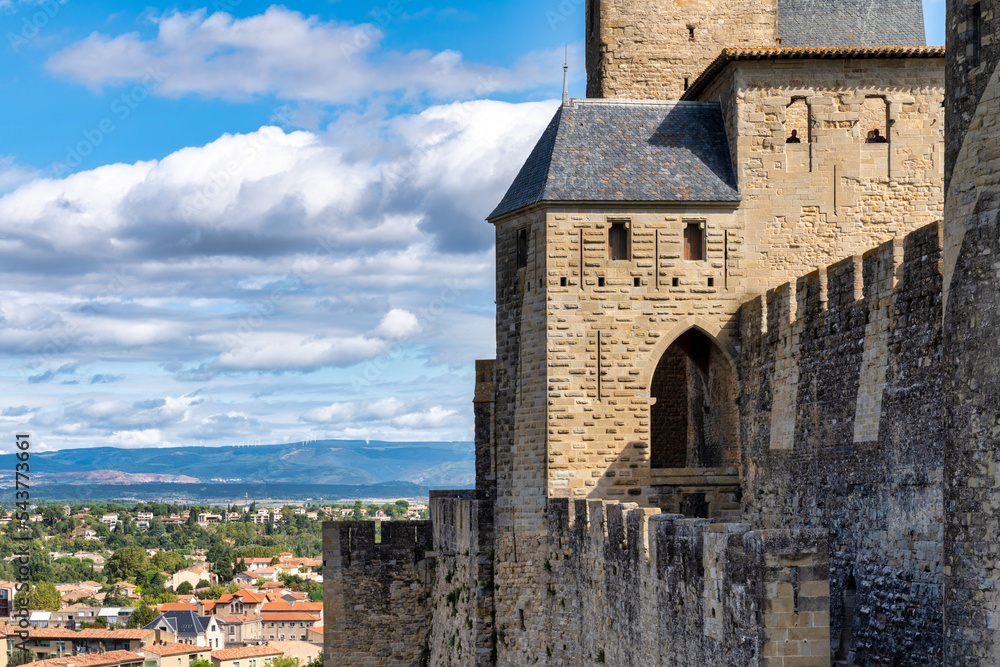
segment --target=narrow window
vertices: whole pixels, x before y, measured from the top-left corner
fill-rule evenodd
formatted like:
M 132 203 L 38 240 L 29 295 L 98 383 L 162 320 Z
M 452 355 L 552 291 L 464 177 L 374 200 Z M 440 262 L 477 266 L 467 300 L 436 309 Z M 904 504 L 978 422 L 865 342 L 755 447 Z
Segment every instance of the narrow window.
M 527 267 L 528 241 L 526 228 L 518 231 L 517 246 L 517 265 L 518 269 Z
M 599 0 L 589 0 L 589 30 L 591 35 L 595 34 L 597 30 L 597 4 Z
M 634 287 L 640 287 L 641 285 L 641 278 L 639 277 L 634 277 Z
M 672 287 L 678 287 L 679 285 L 679 278 L 675 277 L 673 278 L 672 279 Z
M 628 230 L 625 223 L 613 223 L 609 229 L 609 256 L 611 260 L 629 260 L 629 255 Z
M 566 287 L 567 285 L 567 278 L 565 277 L 561 277 L 560 280 L 560 286 L 562 287 Z
M 969 54 L 970 64 L 974 67 L 979 65 L 980 58 L 982 27 L 982 21 L 981 4 L 977 2 L 976 4 L 970 6 L 969 29 L 970 33 L 969 38 L 969 44 L 972 48 Z
M 684 80 L 684 89 L 686 92 L 689 88 L 689 78 L 685 77 Z
M 707 283 L 708 287 L 714 287 L 714 278 L 710 277 L 709 279 L 708 277 Z
M 695 41 L 695 36 L 694 27 L 692 26 L 688 26 L 689 37 L 689 41 Z
M 685 228 L 684 235 L 684 259 L 690 261 L 702 261 L 705 259 L 704 254 L 704 234 L 703 223 L 688 223 Z
M 598 280 L 598 286 L 600 287 L 604 287 L 605 285 L 605 278 L 603 277 L 599 277 Z

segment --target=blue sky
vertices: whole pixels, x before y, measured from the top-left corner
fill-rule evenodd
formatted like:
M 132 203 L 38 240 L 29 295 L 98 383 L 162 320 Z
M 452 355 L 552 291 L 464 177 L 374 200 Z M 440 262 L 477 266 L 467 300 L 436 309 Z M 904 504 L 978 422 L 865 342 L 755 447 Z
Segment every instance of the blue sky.
M 0 420 L 10 431 L 29 428 L 42 448 L 264 443 L 326 438 L 471 439 L 472 361 L 494 356 L 492 229 L 482 220 L 505 190 L 558 102 L 564 44 L 570 48 L 572 94 L 583 96 L 583 0 L 430 3 L 420 0 L 299 2 L 281 5 L 245 0 L 159 4 L 71 0 L 0 0 L 0 262 Z M 928 44 L 943 43 L 943 1 L 925 2 Z

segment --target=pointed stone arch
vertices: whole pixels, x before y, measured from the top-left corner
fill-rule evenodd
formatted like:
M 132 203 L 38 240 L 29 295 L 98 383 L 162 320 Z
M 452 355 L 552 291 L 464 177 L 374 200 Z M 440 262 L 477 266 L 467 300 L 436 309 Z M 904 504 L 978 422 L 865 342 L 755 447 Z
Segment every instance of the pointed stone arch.
M 663 348 L 660 355 L 648 364 L 650 407 L 650 465 L 651 469 L 717 468 L 738 466 L 739 436 L 738 410 L 736 404 L 738 391 L 734 364 L 717 337 L 705 331 L 703 326 L 691 324 L 677 335 L 665 336 L 658 348 Z

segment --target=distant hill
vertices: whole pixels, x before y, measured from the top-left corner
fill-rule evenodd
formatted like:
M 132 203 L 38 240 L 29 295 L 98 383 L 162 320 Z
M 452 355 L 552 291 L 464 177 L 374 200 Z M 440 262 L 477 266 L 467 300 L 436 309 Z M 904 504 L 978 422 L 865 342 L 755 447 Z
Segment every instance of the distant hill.
M 327 440 L 278 445 L 128 449 L 104 447 L 31 453 L 31 485 L 127 485 L 134 487 L 151 482 L 159 487 L 166 483 L 187 484 L 292 485 L 375 485 L 393 482 L 410 482 L 422 488 L 464 488 L 474 485 L 474 445 L 468 442 L 378 442 Z M 11 478 L 17 462 L 13 454 L 0 456 L 0 481 Z

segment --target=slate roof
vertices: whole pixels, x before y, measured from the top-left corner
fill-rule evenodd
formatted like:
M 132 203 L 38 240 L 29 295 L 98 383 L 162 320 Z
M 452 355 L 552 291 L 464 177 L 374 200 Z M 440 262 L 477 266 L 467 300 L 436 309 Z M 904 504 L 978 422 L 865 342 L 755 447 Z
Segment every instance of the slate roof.
M 145 629 L 156 629 L 164 621 L 170 631 L 176 635 L 193 636 L 204 634 L 210 623 L 214 619 L 210 616 L 201 616 L 192 611 L 186 610 L 175 610 L 163 612 L 152 622 L 145 627 Z
M 540 202 L 579 201 L 607 202 L 738 202 L 740 198 L 732 168 L 731 159 L 720 106 L 713 102 L 661 102 L 622 100 L 574 100 L 559 108 L 501 202 L 490 215 L 492 219 Z
M 798 47 L 842 46 L 925 46 L 924 24 L 921 0 L 778 0 L 778 35 L 783 46 Z

